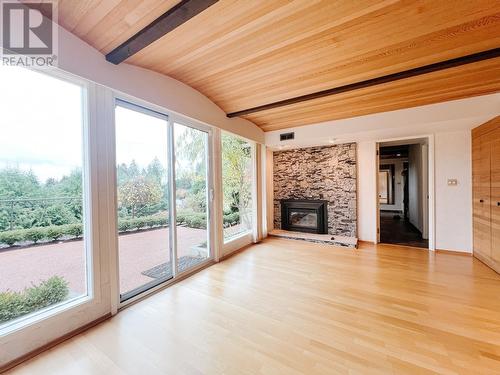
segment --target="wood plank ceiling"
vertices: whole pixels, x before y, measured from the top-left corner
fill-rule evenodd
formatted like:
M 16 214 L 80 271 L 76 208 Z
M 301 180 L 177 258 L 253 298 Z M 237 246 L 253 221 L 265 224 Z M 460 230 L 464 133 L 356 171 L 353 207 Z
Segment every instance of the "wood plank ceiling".
M 500 0 L 432 0 L 428 1 L 364 0 L 221 0 L 212 6 L 131 57 L 125 62 L 162 73 L 188 84 L 206 95 L 228 113 L 356 82 L 500 47 Z M 243 116 L 267 131 L 474 96 L 500 91 L 500 58 L 488 60 L 359 90 L 255 113 Z M 104 53 L 112 50 L 176 4 L 179 0 L 60 0 L 58 9 L 61 25 Z

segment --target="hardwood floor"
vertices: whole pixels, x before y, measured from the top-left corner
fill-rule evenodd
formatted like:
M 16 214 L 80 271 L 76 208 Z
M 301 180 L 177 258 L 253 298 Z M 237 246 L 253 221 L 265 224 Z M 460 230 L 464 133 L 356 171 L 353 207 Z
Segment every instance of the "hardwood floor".
M 15 368 L 10 374 L 142 374 L 399 374 L 500 374 L 500 276 L 474 258 L 383 245 L 377 246 L 364 243 L 356 250 L 284 239 L 268 239 L 263 242 L 203 271 L 128 308 L 104 323 Z

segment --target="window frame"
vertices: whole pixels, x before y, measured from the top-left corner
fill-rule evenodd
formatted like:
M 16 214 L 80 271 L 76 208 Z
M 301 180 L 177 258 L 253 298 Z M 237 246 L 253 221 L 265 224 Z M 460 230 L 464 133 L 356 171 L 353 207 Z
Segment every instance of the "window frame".
M 220 192 L 221 206 L 222 212 L 220 213 L 221 217 L 221 223 L 220 223 L 222 230 L 221 234 L 222 252 L 221 256 L 226 256 L 237 250 L 254 242 L 256 242 L 257 232 L 257 181 L 257 158 L 256 154 L 257 150 L 257 146 L 256 142 L 241 136 L 225 130 L 220 130 L 220 166 L 220 182 L 221 180 Z M 251 179 L 252 183 L 251 190 L 251 196 L 252 202 L 251 206 L 252 212 L 252 227 L 246 231 L 241 233 L 226 240 L 224 236 L 223 219 L 223 201 L 224 199 L 222 191 L 223 177 L 222 165 L 223 161 L 222 154 L 223 154 L 222 135 L 224 133 L 242 140 L 248 143 L 251 148 L 251 157 L 252 175 Z
M 81 93 L 80 99 L 82 147 L 81 151 L 82 171 L 82 202 L 84 209 L 84 224 L 83 238 L 85 259 L 86 295 L 77 296 L 57 304 L 39 310 L 5 323 L 0 328 L 0 345 L 3 340 L 20 333 L 29 332 L 39 327 L 59 320 L 64 315 L 76 313 L 82 309 L 91 308 L 94 301 L 101 298 L 100 274 L 99 249 L 99 227 L 95 220 L 97 203 L 95 202 L 98 188 L 95 174 L 93 171 L 96 160 L 94 152 L 96 134 L 91 119 L 95 110 L 91 99 L 95 94 L 95 85 L 87 80 L 59 70 L 39 70 L 27 68 L 22 68 L 80 87 Z

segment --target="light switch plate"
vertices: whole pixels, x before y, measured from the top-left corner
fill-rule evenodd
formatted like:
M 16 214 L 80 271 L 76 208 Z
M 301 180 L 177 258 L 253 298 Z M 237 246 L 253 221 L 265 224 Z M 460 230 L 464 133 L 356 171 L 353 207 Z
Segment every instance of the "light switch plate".
M 456 179 L 448 179 L 447 182 L 448 186 L 457 186 L 458 184 L 458 180 Z

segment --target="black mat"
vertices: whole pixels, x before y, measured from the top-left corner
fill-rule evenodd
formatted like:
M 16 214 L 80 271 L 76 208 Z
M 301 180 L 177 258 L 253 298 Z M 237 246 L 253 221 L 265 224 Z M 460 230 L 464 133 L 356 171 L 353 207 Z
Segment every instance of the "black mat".
M 173 277 L 172 271 L 172 267 L 171 262 L 166 262 L 140 273 L 151 278 L 158 279 L 167 279 Z M 178 268 L 179 272 L 183 272 L 182 271 L 197 265 L 204 261 L 207 258 L 199 257 L 182 256 L 178 260 Z

